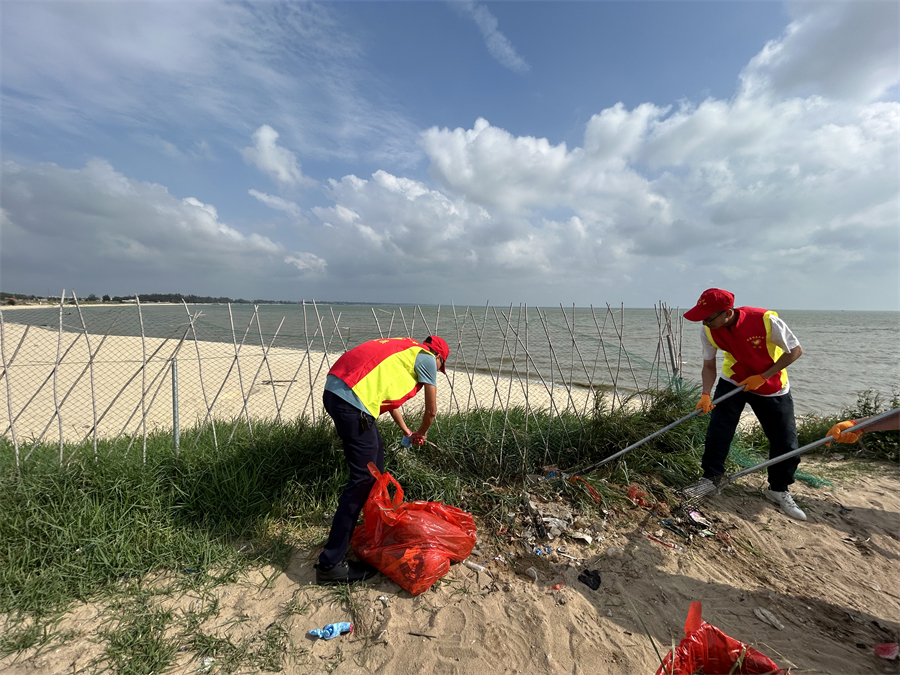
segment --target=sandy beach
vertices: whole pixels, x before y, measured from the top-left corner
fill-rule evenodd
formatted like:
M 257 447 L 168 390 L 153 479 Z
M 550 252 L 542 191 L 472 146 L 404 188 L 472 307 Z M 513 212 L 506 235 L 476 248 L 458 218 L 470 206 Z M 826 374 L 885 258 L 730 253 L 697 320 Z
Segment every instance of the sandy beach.
M 424 673 L 483 674 L 575 673 L 584 675 L 654 673 L 659 664 L 650 636 L 662 654 L 680 639 L 689 603 L 701 600 L 704 620 L 759 650 L 793 673 L 897 673 L 897 665 L 873 654 L 874 644 L 897 641 L 900 624 L 900 535 L 900 482 L 895 468 L 883 466 L 875 473 L 843 480 L 829 488 L 814 489 L 798 483 L 794 491 L 810 519 L 805 523 L 791 520 L 761 497 L 762 478 L 755 474 L 711 501 L 702 509 L 718 536 L 694 540 L 683 552 L 660 545 L 641 534 L 643 530 L 673 544 L 679 539 L 659 526 L 659 515 L 639 506 L 609 513 L 605 523 L 595 523 L 597 539 L 590 545 L 570 538 L 545 542 L 555 553 L 535 557 L 527 542 L 481 533 L 473 559 L 484 563 L 484 573 L 454 564 L 446 578 L 415 598 L 381 575 L 351 591 L 355 612 L 331 590 L 313 585 L 316 548 L 295 548 L 286 570 L 261 568 L 237 583 L 214 588 L 213 598 L 192 594 L 158 597 L 155 602 L 178 613 L 217 601 L 218 611 L 203 624 L 203 631 L 237 641 L 258 636 L 290 607 L 305 608 L 287 619 L 291 646 L 283 672 L 398 675 Z M 46 650 L 30 650 L 0 659 L 0 671 L 7 675 L 77 672 L 102 653 L 103 646 L 94 639 L 112 611 L 101 603 L 76 606 L 62 618 L 56 629 L 75 632 L 66 644 Z M 354 633 L 327 642 L 308 638 L 308 630 L 336 621 L 355 621 Z M 171 672 L 189 674 L 215 668 L 215 659 L 206 663 L 182 653 Z M 576 579 L 583 569 L 598 569 L 603 583 L 595 591 Z M 538 582 L 521 572 L 529 566 L 539 570 Z M 761 610 L 771 613 L 778 625 L 765 621 Z M 500 553 L 513 564 L 490 559 Z
M 4 326 L 4 356 L 10 367 L 8 380 L 15 434 L 26 443 L 38 438 L 48 441 L 78 442 L 91 438 L 94 418 L 99 438 L 143 434 L 143 418 L 148 430 L 173 428 L 172 358 L 177 360 L 179 426 L 184 430 L 195 426 L 209 416 L 225 421 L 241 418 L 289 420 L 301 416 L 315 420 L 322 414 L 321 397 L 328 369 L 340 354 L 272 347 L 258 340 L 237 346 L 223 342 L 181 340 L 181 335 L 169 339 L 71 333 L 43 327 L 27 327 L 7 320 Z M 593 396 L 588 389 L 569 389 L 533 377 L 513 380 L 448 368 L 446 376 L 439 379 L 438 404 L 440 413 L 465 411 L 480 408 L 502 409 L 517 405 L 543 410 L 584 412 L 593 406 Z M 0 382 L 0 426 L 9 433 L 10 406 L 6 406 L 6 382 Z M 405 413 L 416 415 L 422 404 L 421 395 L 404 406 Z

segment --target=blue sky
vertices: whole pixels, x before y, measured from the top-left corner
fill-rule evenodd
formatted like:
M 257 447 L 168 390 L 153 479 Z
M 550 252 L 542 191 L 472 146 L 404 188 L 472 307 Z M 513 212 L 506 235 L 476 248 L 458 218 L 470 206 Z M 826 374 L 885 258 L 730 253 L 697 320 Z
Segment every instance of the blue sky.
M 251 298 L 474 304 L 605 304 L 689 306 L 710 285 L 733 290 L 739 303 L 785 309 L 900 309 L 900 10 L 895 2 L 253 2 L 6 2 L 0 4 L 2 199 L 0 203 L 0 286 L 4 291 L 45 294 L 73 288 L 78 295 L 165 292 Z

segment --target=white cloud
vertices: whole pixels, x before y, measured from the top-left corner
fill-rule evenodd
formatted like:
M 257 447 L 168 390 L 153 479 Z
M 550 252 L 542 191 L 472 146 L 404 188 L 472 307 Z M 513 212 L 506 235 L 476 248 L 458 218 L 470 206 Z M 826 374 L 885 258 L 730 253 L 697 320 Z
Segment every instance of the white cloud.
M 302 210 L 300 206 L 292 201 L 279 197 L 260 192 L 254 189 L 249 189 L 249 194 L 270 208 L 284 212 L 293 217 L 298 218 L 302 216 Z
M 138 135 L 159 135 L 180 146 L 159 129 L 204 136 L 214 147 L 241 148 L 248 128 L 255 128 L 265 119 L 303 157 L 380 160 L 412 163 L 420 157 L 415 144 L 416 128 L 390 99 L 390 88 L 364 60 L 356 36 L 348 34 L 325 3 L 154 2 L 134 3 L 3 3 L 3 36 L 4 132 L 37 133 L 46 126 L 80 135 L 99 125 L 116 127 Z
M 814 3 L 801 1 L 789 3 L 795 17 L 780 40 L 772 40 L 747 66 L 741 76 L 745 91 L 754 94 L 765 91 L 777 96 L 808 96 L 816 94 L 832 99 L 845 99 L 866 101 L 877 100 L 900 82 L 900 5 L 895 2 L 840 2 Z
M 470 1 L 458 3 L 462 10 L 473 19 L 481 32 L 490 55 L 502 65 L 510 70 L 519 73 L 527 73 L 530 69 L 528 63 L 519 55 L 514 47 L 502 32 L 498 30 L 498 22 L 496 18 L 484 5 L 480 5 Z
M 270 125 L 261 125 L 253 135 L 254 146 L 242 149 L 242 155 L 247 163 L 255 166 L 268 175 L 281 185 L 286 187 L 311 186 L 317 183 L 313 180 L 303 175 L 300 165 L 294 153 L 278 145 L 277 140 L 280 136 Z
M 216 207 L 191 197 L 177 199 L 164 186 L 129 179 L 103 160 L 93 159 L 80 169 L 70 170 L 49 163 L 30 167 L 7 161 L 3 165 L 2 198 L 4 209 L 2 266 L 4 279 L 42 290 L 48 283 L 79 286 L 87 292 L 102 293 L 149 292 L 150 288 L 166 291 L 242 297 L 255 288 L 262 292 L 274 279 L 280 282 L 325 272 L 326 262 L 310 252 L 291 251 L 281 243 L 254 232 L 244 233 L 220 220 Z

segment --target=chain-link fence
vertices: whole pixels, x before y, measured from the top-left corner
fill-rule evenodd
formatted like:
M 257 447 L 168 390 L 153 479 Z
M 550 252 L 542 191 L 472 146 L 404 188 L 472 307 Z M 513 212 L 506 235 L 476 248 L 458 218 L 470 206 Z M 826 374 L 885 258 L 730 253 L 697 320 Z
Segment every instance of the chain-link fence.
M 203 432 L 213 419 L 250 426 L 261 419 L 283 422 L 301 416 L 315 421 L 322 416 L 321 397 L 329 367 L 340 354 L 366 340 L 387 337 L 440 335 L 451 345 L 446 377 L 438 382 L 438 412 L 449 415 L 489 409 L 505 424 L 508 411 L 518 408 L 550 425 L 562 415 L 590 416 L 600 396 L 610 409 L 625 405 L 636 393 L 664 386 L 679 374 L 683 325 L 681 315 L 661 303 L 652 310 L 626 310 L 622 307 L 586 308 L 496 307 L 319 305 L 313 302 L 290 305 L 170 305 L 134 303 L 81 305 L 75 295 L 63 295 L 55 305 L 0 309 L 0 390 L 2 394 L 0 452 L 14 451 L 17 467 L 42 443 L 59 443 L 61 463 L 78 447 L 104 439 L 127 438 L 144 449 L 148 432 L 170 429 L 176 447 L 196 440 L 183 434 Z M 420 396 L 404 405 L 405 414 L 415 416 L 423 403 Z M 230 442 L 230 437 L 216 438 L 217 444 Z

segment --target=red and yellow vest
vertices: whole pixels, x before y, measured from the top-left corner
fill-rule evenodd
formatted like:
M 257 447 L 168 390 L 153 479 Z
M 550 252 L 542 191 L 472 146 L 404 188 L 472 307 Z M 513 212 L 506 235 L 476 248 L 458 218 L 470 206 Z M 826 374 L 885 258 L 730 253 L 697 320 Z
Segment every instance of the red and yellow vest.
M 330 369 L 329 375 L 335 375 L 350 387 L 374 418 L 385 412 L 398 408 L 407 400 L 413 397 L 423 386 L 418 382 L 415 370 L 415 360 L 420 352 L 430 350 L 411 338 L 388 338 L 368 341 L 343 354 Z
M 724 352 L 723 374 L 737 383 L 750 376 L 762 373 L 773 365 L 783 353 L 783 349 L 771 342 L 771 316 L 778 316 L 776 312 L 758 308 L 743 307 L 735 309 L 738 313 L 738 321 L 729 328 L 705 329 L 710 342 Z M 774 394 L 788 385 L 787 370 L 780 370 L 752 393 L 764 395 Z

